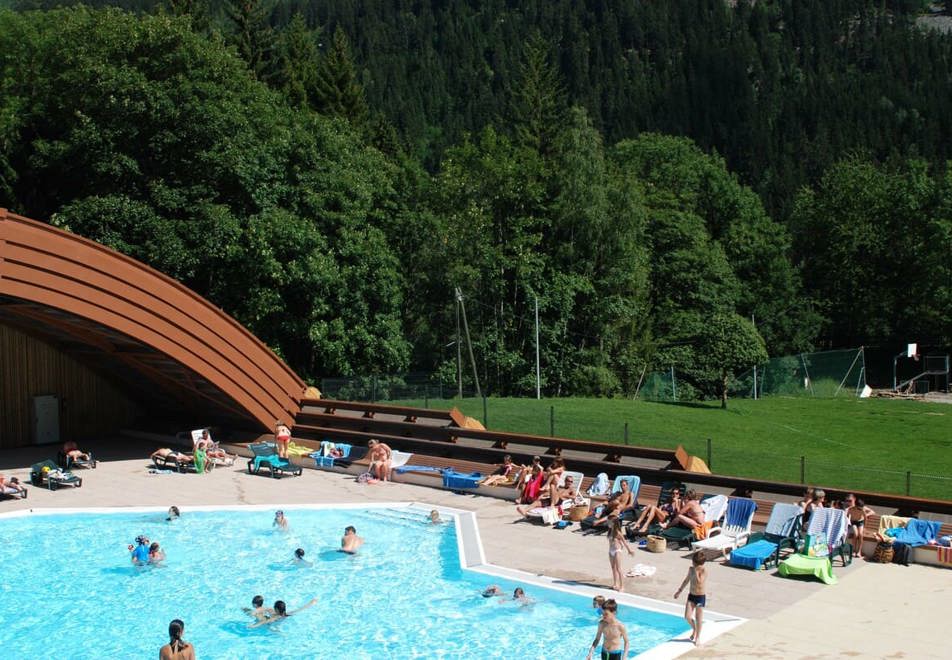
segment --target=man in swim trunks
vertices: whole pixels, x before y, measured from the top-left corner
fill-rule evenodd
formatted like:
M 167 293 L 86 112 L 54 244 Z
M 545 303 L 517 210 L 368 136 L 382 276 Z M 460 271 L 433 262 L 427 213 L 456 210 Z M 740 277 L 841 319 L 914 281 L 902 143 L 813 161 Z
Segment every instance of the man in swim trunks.
M 692 565 L 678 590 L 674 593 L 674 598 L 678 598 L 682 590 L 690 583 L 688 598 L 686 603 L 684 617 L 691 626 L 692 632 L 690 639 L 696 646 L 700 646 L 700 637 L 703 614 L 703 609 L 706 605 L 706 577 L 705 558 L 703 552 L 696 552 L 692 558 Z
M 606 522 L 610 516 L 620 517 L 622 513 L 633 506 L 634 502 L 634 495 L 630 489 L 629 482 L 624 480 L 620 482 L 620 491 L 612 495 L 602 510 L 600 516 L 593 521 L 592 525 L 600 525 Z
M 349 554 L 356 554 L 358 549 L 362 546 L 364 540 L 357 535 L 355 527 L 349 526 L 345 528 L 344 535 L 341 540 L 341 547 L 339 551 Z
M 601 660 L 622 660 L 628 657 L 629 647 L 629 642 L 625 626 L 616 618 L 617 604 L 614 599 L 607 599 L 602 604 L 602 614 L 594 641 L 590 648 L 586 660 L 590 660 L 601 639 L 604 637 L 600 656 Z

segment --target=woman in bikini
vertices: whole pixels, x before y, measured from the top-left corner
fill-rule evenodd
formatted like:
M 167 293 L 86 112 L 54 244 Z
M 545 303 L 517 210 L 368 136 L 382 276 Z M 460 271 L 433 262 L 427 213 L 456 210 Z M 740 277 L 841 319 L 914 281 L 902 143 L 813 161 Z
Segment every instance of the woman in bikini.
M 862 553 L 863 538 L 866 518 L 871 515 L 875 515 L 874 511 L 865 505 L 864 501 L 858 498 L 853 494 L 849 494 L 845 499 L 846 514 L 849 519 L 849 530 L 848 535 L 851 540 L 853 548 L 853 556 L 859 558 Z
M 651 505 L 647 506 L 633 526 L 636 533 L 642 534 L 646 533 L 650 525 L 654 522 L 662 523 L 681 509 L 681 503 L 680 490 L 676 489 L 672 491 L 671 501 L 659 506 Z
M 623 577 L 624 573 L 621 564 L 620 551 L 625 548 L 629 555 L 633 555 L 633 551 L 625 539 L 624 532 L 620 521 L 617 517 L 612 519 L 608 536 L 609 544 L 609 560 L 613 578 L 613 589 L 619 591 L 623 591 Z
M 288 448 L 291 438 L 291 429 L 282 421 L 277 421 L 275 428 L 275 440 L 278 456 L 285 459 L 288 459 Z
M 492 486 L 510 483 L 512 473 L 516 466 L 512 462 L 511 456 L 507 454 L 503 458 L 503 463 L 499 465 L 492 475 L 487 476 L 478 483 L 484 486 Z

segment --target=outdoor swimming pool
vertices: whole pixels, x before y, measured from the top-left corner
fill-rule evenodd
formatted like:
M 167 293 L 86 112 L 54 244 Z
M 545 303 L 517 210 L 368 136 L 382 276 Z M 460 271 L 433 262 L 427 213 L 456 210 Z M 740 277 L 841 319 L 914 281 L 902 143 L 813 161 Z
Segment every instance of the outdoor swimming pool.
M 272 529 L 273 510 L 186 511 L 178 521 L 166 523 L 164 512 L 31 515 L 0 519 L 2 568 L 0 574 L 0 648 L 16 657 L 115 658 L 154 656 L 166 641 L 167 622 L 178 617 L 186 622 L 185 636 L 203 658 L 393 658 L 440 657 L 584 658 L 598 623 L 589 598 L 522 583 L 534 604 L 522 608 L 510 600 L 481 598 L 480 592 L 491 581 L 510 593 L 517 584 L 461 569 L 454 524 L 429 525 L 424 512 L 406 508 L 328 509 L 286 508 L 290 529 L 287 533 Z M 679 617 L 623 606 L 618 613 L 628 629 L 634 655 L 685 631 L 686 625 Z M 318 604 L 275 625 L 249 630 L 250 618 L 240 610 L 260 593 L 268 605 L 281 598 L 291 610 L 317 597 Z M 162 567 L 132 567 L 127 546 L 140 533 L 161 544 L 169 557 Z M 337 552 L 342 530 L 352 524 L 367 542 L 356 557 Z M 313 566 L 295 567 L 289 561 L 295 548 L 302 547 Z

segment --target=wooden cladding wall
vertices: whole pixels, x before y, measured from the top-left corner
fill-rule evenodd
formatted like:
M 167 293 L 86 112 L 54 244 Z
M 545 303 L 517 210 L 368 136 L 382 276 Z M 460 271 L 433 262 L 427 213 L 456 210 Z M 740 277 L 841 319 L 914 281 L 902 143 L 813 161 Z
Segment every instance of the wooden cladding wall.
M 62 440 L 71 439 L 79 440 L 113 432 L 132 423 L 142 413 L 141 408 L 110 382 L 94 371 L 52 346 L 11 327 L 0 324 L 0 448 L 10 448 L 33 444 L 33 399 L 34 395 L 55 394 L 60 398 L 60 435 Z

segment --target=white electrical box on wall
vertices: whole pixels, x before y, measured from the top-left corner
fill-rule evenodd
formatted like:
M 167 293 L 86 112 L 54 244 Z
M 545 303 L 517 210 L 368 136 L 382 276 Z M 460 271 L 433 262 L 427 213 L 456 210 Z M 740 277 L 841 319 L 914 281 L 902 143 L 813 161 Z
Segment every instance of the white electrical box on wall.
M 60 442 L 59 419 L 59 398 L 55 395 L 38 395 L 33 398 L 34 436 L 34 444 L 52 444 Z

